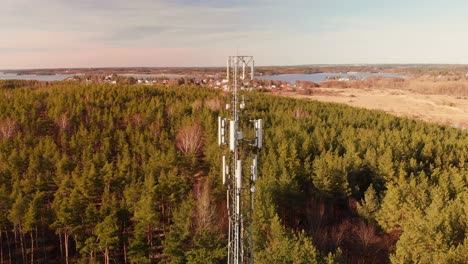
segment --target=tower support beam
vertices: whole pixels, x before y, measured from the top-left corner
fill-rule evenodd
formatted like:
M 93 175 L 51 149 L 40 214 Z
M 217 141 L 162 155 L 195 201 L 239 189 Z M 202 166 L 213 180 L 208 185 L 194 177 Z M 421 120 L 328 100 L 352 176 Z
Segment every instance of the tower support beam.
M 255 185 L 257 178 L 258 161 L 257 157 L 262 145 L 262 120 L 260 119 L 244 123 L 241 117 L 243 110 L 248 109 L 243 95 L 240 101 L 239 92 L 251 87 L 254 76 L 254 61 L 252 56 L 229 56 L 227 60 L 227 65 L 226 72 L 229 89 L 232 94 L 232 98 L 229 104 L 230 117 L 218 119 L 219 128 L 218 129 L 219 138 L 218 142 L 221 147 L 226 149 L 222 159 L 222 172 L 223 182 L 227 187 L 227 205 L 229 222 L 228 237 L 228 264 L 250 263 L 254 263 L 253 231 L 253 212 Z M 249 125 L 249 123 L 254 132 L 245 134 L 241 130 Z M 253 164 L 243 166 L 243 163 L 251 163 Z M 249 139 L 247 135 L 253 135 L 253 138 Z M 230 138 L 228 140 L 224 139 L 226 135 Z M 250 168 L 250 171 L 244 169 L 242 168 Z M 250 173 L 251 175 L 245 176 Z

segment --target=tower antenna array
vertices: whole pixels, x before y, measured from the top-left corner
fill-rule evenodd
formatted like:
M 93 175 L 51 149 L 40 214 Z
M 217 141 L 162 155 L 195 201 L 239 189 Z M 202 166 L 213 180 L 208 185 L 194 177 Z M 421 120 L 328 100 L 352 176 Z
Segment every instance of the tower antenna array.
M 229 110 L 230 116 L 229 118 L 218 117 L 218 143 L 223 149 L 227 149 L 222 157 L 222 174 L 223 184 L 227 186 L 227 204 L 229 225 L 228 236 L 228 264 L 250 263 L 254 263 L 254 255 L 252 226 L 253 206 L 258 163 L 257 155 L 262 147 L 262 139 L 263 135 L 262 126 L 262 119 L 254 119 L 247 122 L 242 122 L 241 115 L 246 106 L 245 96 L 239 97 L 239 90 L 250 89 L 254 78 L 254 61 L 253 56 L 239 56 L 229 56 L 227 60 L 226 73 L 229 90 L 232 94 L 232 98 L 231 103 L 226 105 L 226 109 Z M 244 138 L 244 133 L 240 130 L 250 124 L 254 132 L 246 135 L 252 135 L 250 139 Z M 242 165 L 245 161 L 251 163 L 250 169 L 250 173 L 245 173 Z M 250 197 L 250 203 L 247 201 Z

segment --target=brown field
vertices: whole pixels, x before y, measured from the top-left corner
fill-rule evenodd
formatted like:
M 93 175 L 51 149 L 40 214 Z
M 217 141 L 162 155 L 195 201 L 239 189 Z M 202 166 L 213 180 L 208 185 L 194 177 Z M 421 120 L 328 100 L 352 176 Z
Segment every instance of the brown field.
M 276 93 L 284 96 L 329 102 L 341 103 L 356 107 L 381 110 L 395 115 L 408 117 L 455 127 L 462 129 L 468 129 L 468 82 L 464 81 L 454 82 L 450 81 L 432 82 L 425 80 L 406 80 L 396 85 L 386 80 L 381 81 L 370 85 L 361 85 L 370 81 L 348 82 L 352 85 L 334 84 L 329 85 L 321 83 L 321 87 L 310 89 L 309 93 L 289 92 L 281 91 Z

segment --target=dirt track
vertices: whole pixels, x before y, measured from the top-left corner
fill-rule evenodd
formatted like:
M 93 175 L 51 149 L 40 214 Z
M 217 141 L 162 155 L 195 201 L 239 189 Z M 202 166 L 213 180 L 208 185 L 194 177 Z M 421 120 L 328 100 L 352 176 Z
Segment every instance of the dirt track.
M 314 88 L 314 92 L 310 95 L 304 95 L 281 93 L 281 95 L 289 96 L 297 98 L 304 98 L 321 101 L 342 103 L 357 107 L 382 110 L 400 116 L 404 116 L 447 125 L 463 129 L 468 129 L 468 98 L 444 95 L 430 95 L 420 94 L 404 90 L 388 89 L 363 89 L 341 88 Z

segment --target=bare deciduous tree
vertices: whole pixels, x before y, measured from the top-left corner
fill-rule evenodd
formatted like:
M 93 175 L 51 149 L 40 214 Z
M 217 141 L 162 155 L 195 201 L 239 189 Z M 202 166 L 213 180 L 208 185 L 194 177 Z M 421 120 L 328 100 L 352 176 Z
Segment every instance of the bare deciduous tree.
M 301 120 L 299 119 L 304 119 L 309 117 L 310 115 L 310 113 L 305 110 L 301 108 L 296 108 L 295 110 L 294 108 L 293 114 L 293 118 L 297 119 Z
M 58 126 L 62 131 L 66 131 L 68 128 L 69 124 L 69 120 L 66 114 L 62 114 L 57 120 L 57 124 Z
M 143 118 L 141 113 L 137 113 L 132 116 L 131 121 L 135 126 L 140 126 L 143 122 Z
M 210 227 L 214 224 L 216 208 L 215 204 L 212 203 L 210 193 L 211 184 L 210 184 L 209 180 L 206 180 L 201 183 L 201 189 L 198 195 L 197 200 L 197 213 L 198 215 L 197 220 L 197 226 L 203 229 Z
M 200 110 L 203 106 L 203 105 L 202 101 L 198 100 L 195 101 L 191 104 L 192 110 L 193 111 L 195 112 Z
M 8 119 L 2 120 L 0 122 L 0 139 L 6 138 L 9 139 L 9 138 L 13 137 L 16 131 L 16 122 L 10 118 L 6 118 Z
M 160 120 L 156 120 L 150 124 L 149 128 L 155 138 L 158 138 L 161 132 L 162 126 L 163 126 Z
M 167 116 L 171 116 L 172 115 L 174 111 L 174 107 L 171 105 L 169 105 L 166 110 L 166 112 Z
M 182 153 L 186 155 L 193 154 L 197 155 L 201 153 L 201 150 L 203 146 L 203 138 L 202 129 L 198 122 L 190 125 L 186 125 L 180 128 L 177 134 L 176 139 L 176 144 L 178 148 Z
M 221 103 L 220 99 L 216 98 L 215 98 L 213 99 L 212 99 L 205 101 L 205 107 L 206 107 L 212 111 L 219 111 L 221 108 Z
M 363 222 L 361 222 L 356 226 L 354 231 L 356 235 L 356 239 L 362 246 L 364 250 L 368 250 L 371 244 L 376 243 L 379 239 L 379 238 L 375 233 L 376 231 L 374 226 L 372 225 L 368 225 Z

